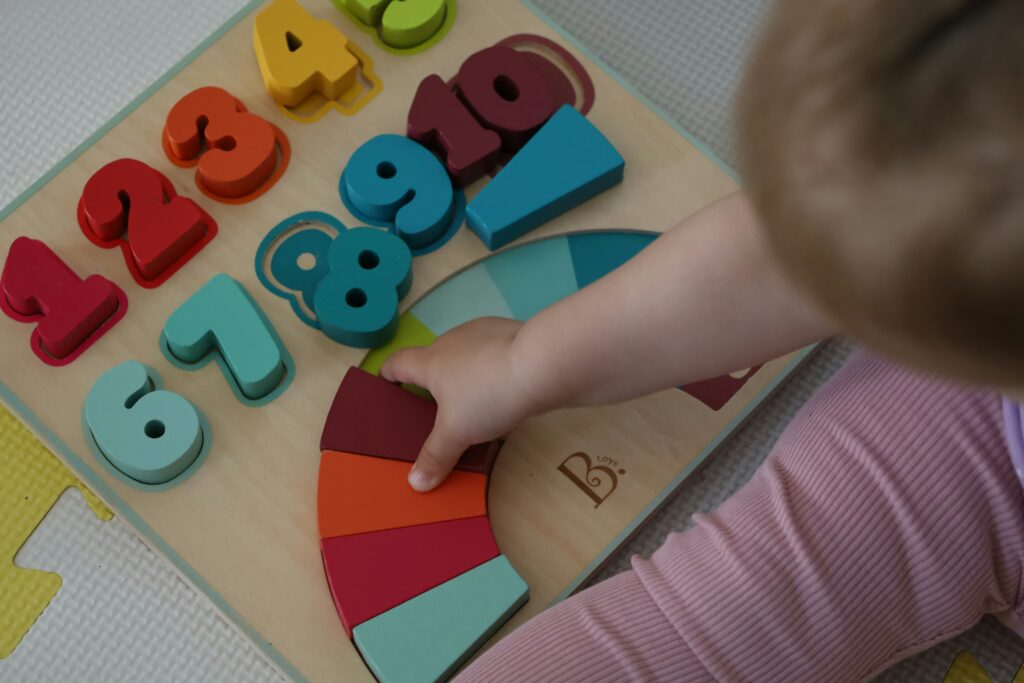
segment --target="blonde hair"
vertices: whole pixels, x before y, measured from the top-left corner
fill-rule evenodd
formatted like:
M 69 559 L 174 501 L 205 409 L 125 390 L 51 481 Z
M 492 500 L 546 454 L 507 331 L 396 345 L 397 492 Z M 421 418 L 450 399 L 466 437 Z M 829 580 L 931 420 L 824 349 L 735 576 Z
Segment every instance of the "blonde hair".
M 1024 385 L 1024 42 L 1024 2 L 969 0 L 780 0 L 749 66 L 738 114 L 745 179 L 776 253 L 793 276 L 850 333 L 902 359 L 957 377 L 1008 387 Z

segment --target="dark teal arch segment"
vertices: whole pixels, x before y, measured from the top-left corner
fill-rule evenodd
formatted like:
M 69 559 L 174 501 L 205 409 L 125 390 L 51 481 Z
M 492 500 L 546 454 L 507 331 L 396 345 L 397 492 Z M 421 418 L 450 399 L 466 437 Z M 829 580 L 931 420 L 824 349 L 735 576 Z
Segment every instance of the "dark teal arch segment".
M 570 234 L 568 238 L 570 252 L 578 288 L 582 289 L 622 265 L 654 241 L 658 234 L 635 231 L 607 231 Z

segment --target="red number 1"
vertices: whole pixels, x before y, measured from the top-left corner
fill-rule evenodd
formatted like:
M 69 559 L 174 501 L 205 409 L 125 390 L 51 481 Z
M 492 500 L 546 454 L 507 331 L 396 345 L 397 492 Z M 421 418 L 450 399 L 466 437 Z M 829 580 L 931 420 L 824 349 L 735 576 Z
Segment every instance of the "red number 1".
M 0 279 L 0 307 L 9 317 L 22 322 L 39 322 L 31 337 L 31 346 L 36 355 L 47 364 L 57 366 L 70 363 L 123 317 L 127 309 L 127 299 L 123 291 L 112 282 L 99 275 L 91 275 L 82 281 L 44 242 L 26 237 L 19 237 L 11 245 Z

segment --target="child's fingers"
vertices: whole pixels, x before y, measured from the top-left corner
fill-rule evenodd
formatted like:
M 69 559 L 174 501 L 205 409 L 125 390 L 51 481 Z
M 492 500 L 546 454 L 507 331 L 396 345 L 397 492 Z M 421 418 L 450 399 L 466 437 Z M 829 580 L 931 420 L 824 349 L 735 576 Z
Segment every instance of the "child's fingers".
M 414 384 L 429 389 L 425 381 L 424 370 L 425 347 L 415 347 L 400 350 L 391 355 L 384 363 L 380 370 L 380 376 L 389 381 Z
M 420 492 L 430 491 L 440 485 L 452 470 L 458 459 L 469 445 L 461 442 L 451 430 L 445 428 L 442 423 L 438 423 L 426 440 L 408 477 L 409 484 L 414 489 Z

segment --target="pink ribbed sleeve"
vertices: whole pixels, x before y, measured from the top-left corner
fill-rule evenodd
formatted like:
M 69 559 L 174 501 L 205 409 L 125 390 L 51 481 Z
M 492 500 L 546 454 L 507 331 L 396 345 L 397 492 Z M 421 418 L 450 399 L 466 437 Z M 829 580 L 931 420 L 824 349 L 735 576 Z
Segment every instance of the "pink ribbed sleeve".
M 464 671 L 459 681 L 676 681 L 839 682 L 866 680 L 898 660 L 970 628 L 983 614 L 1004 612 L 1008 622 L 1020 623 L 1024 565 L 1024 496 L 1007 452 L 1000 396 L 914 373 L 875 356 L 859 355 L 849 362 L 800 412 L 752 480 L 711 515 L 695 515 L 692 529 L 672 535 L 649 560 L 634 558 L 633 570 L 586 590 L 525 624 Z

